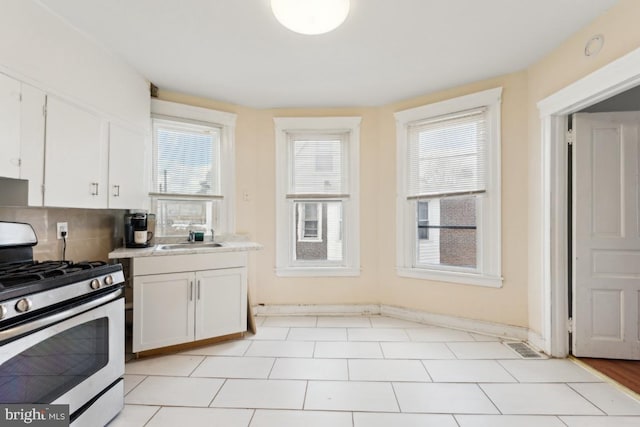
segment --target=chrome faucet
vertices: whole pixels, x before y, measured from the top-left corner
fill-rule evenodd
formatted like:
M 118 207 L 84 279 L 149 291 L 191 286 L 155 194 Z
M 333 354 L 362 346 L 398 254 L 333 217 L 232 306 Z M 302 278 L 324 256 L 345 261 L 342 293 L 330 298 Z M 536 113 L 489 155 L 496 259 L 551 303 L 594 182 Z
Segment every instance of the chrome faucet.
M 214 229 L 210 229 L 211 233 L 211 242 L 214 242 Z

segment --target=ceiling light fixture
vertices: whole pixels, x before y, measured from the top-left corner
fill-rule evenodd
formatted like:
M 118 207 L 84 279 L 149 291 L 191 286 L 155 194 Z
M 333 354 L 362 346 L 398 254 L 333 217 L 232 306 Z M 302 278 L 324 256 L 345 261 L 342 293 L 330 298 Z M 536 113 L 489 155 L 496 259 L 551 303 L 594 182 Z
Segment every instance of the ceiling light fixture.
M 330 32 L 342 24 L 345 20 L 349 12 L 350 6 L 350 0 L 271 0 L 271 7 L 274 14 L 278 21 L 284 26 L 292 31 L 302 34 L 309 35 L 315 35 Z

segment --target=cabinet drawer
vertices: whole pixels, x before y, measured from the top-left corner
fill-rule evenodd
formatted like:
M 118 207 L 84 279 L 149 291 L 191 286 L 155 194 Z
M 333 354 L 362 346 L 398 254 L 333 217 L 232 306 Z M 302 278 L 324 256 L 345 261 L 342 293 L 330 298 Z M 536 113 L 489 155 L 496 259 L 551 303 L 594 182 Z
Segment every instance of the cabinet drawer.
M 191 272 L 196 271 L 226 268 L 243 267 L 247 265 L 247 252 L 219 252 L 217 253 L 189 254 L 141 257 L 133 258 L 133 273 L 135 276 L 144 275 L 169 273 L 180 272 Z

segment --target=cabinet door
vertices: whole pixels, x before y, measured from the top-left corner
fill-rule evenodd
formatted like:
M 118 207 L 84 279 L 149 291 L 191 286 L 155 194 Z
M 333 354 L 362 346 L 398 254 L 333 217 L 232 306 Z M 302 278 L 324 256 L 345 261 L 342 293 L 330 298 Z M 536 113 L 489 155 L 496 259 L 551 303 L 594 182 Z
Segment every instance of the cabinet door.
M 0 74 L 0 154 L 0 176 L 14 178 L 19 178 L 20 166 L 20 82 L 7 76 Z
M 109 208 L 116 209 L 144 209 L 147 204 L 148 196 L 145 181 L 147 160 L 144 136 L 114 123 L 110 123 L 109 136 Z
M 132 351 L 136 352 L 193 341 L 194 337 L 194 307 L 195 287 L 193 273 L 175 273 L 134 277 L 133 308 L 133 340 Z
M 232 334 L 246 331 L 247 311 L 247 283 L 246 268 L 231 268 L 216 270 L 196 272 L 196 340 Z
M 28 202 L 29 206 L 43 206 L 43 195 L 44 171 L 45 117 L 44 108 L 46 100 L 46 96 L 45 92 L 23 83 L 22 90 L 20 140 L 20 156 L 21 160 L 20 173 L 20 179 L 28 179 Z
M 45 167 L 45 185 L 44 204 L 48 206 L 90 208 L 107 208 L 107 154 L 106 127 L 102 119 L 93 113 L 49 95 L 47 101 Z

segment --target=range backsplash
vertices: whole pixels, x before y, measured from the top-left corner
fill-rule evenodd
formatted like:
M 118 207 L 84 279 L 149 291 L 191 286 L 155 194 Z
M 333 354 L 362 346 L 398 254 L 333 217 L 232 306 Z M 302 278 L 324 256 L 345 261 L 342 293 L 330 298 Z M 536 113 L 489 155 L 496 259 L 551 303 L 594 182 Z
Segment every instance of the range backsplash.
M 62 258 L 63 241 L 56 238 L 56 222 L 68 222 L 69 236 L 67 239 L 66 259 L 77 262 L 85 260 L 99 260 L 108 261 L 108 253 L 117 247 L 122 246 L 123 220 L 124 210 L 79 209 L 59 208 L 18 208 L 0 207 L 0 221 L 11 221 L 28 223 L 32 225 L 38 238 L 38 244 L 34 248 L 34 259 L 42 261 Z

